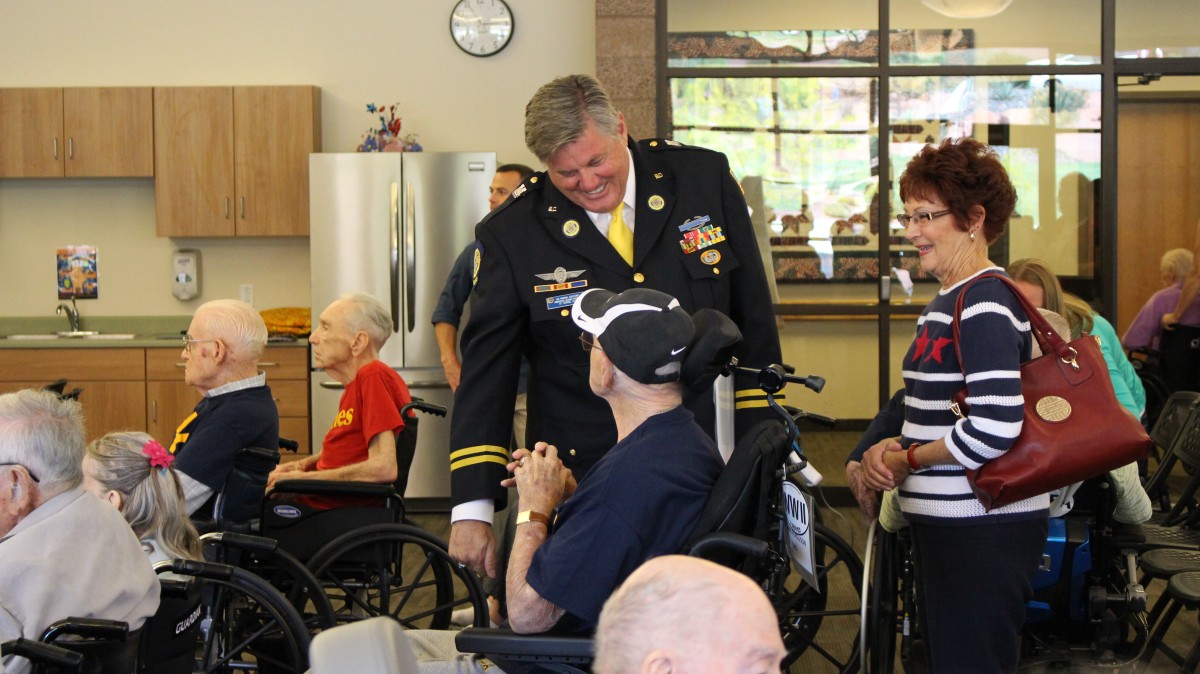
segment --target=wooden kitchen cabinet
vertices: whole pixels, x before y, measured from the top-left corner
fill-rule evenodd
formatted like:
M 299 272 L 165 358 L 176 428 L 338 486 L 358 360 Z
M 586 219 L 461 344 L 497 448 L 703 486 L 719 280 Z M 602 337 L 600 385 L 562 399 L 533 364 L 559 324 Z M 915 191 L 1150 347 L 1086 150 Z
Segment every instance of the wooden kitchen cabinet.
M 177 428 L 191 412 L 200 398 L 200 393 L 183 382 L 183 362 L 177 349 L 145 349 L 146 395 L 146 423 L 148 432 L 166 446 L 173 440 Z M 260 369 L 265 372 L 280 415 L 280 435 L 300 442 L 299 454 L 308 454 L 310 450 L 309 435 L 308 370 L 307 349 L 291 347 L 267 347 L 260 362 Z
M 82 389 L 79 400 L 83 408 L 87 437 L 89 441 L 111 431 L 126 430 L 146 431 L 145 388 L 143 349 L 117 348 L 112 349 L 56 348 L 52 349 L 0 349 L 0 393 L 27 388 L 40 388 L 61 378 L 69 379 L 68 390 L 76 387 Z
M 149 177 L 154 175 L 153 128 L 153 95 L 150 87 L 86 88 L 0 88 L 0 158 L 0 177 Z
M 154 140 L 156 171 L 156 218 L 158 235 L 177 237 L 212 236 L 307 236 L 309 231 L 308 154 L 320 151 L 320 91 L 313 86 L 261 86 L 257 87 L 170 87 L 154 89 Z

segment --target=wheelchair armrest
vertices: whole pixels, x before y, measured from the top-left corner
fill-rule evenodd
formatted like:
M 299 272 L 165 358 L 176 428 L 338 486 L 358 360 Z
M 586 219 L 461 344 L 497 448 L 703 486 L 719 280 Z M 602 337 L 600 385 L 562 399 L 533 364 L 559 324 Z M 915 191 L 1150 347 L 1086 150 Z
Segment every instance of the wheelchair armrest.
M 689 556 L 707 559 L 715 552 L 732 552 L 749 556 L 755 558 L 766 558 L 770 552 L 770 546 L 766 541 L 730 532 L 713 532 L 702 537 L 691 546 L 687 552 Z
M 65 668 L 71 671 L 80 671 L 84 657 L 82 653 L 71 651 L 62 647 L 51 644 L 43 643 L 24 638 L 19 638 L 14 640 L 0 643 L 0 655 L 6 656 L 11 655 L 23 657 L 31 662 L 49 665 L 58 668 Z
M 268 554 L 274 553 L 278 547 L 278 542 L 274 539 L 246 534 L 231 532 L 214 532 L 201 535 L 201 541 L 212 541 L 222 545 L 255 553 Z
M 70 617 L 51 623 L 41 635 L 41 641 L 52 643 L 60 636 L 69 635 L 93 639 L 101 639 L 119 641 L 124 641 L 129 633 L 128 623 L 121 621 L 93 618 Z
M 298 452 L 299 446 L 299 441 L 281 437 L 279 439 L 279 448 L 282 450 L 286 450 L 292 453 Z
M 484 654 L 490 657 L 494 656 L 513 661 L 529 660 L 544 661 L 553 659 L 561 661 L 590 661 L 593 656 L 593 643 L 591 637 L 549 635 L 545 634 L 527 635 L 515 633 L 508 629 L 469 627 L 459 632 L 454 641 L 459 652 Z
M 376 483 L 297 479 L 277 482 L 267 495 L 268 497 L 275 494 L 318 495 L 341 496 L 358 496 L 401 499 L 392 484 L 380 484 Z

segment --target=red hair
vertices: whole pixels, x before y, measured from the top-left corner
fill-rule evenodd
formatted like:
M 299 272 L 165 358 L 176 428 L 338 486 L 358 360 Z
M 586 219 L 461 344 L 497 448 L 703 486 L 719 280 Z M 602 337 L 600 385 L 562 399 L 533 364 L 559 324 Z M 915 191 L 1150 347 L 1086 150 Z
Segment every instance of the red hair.
M 900 197 L 903 202 L 911 199 L 940 200 L 954 214 L 957 228 L 967 232 L 974 207 L 981 206 L 985 214 L 982 229 L 987 242 L 992 243 L 1002 234 L 1015 208 L 1017 194 L 994 149 L 970 137 L 944 140 L 937 146 L 927 145 L 910 160 L 899 180 Z

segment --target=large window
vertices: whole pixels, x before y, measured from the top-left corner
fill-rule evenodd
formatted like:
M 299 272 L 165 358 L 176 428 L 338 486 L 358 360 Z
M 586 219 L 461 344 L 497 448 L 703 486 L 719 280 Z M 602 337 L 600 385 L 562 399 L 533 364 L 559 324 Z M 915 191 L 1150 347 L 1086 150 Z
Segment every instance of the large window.
M 895 183 L 909 159 L 927 143 L 970 135 L 995 148 L 1018 190 L 1019 203 L 1005 235 L 989 252 L 998 265 L 1026 256 L 1045 258 L 1073 291 L 1109 310 L 1114 303 L 1115 128 L 1106 117 L 1115 111 L 1115 84 L 1155 79 L 1157 68 L 1176 74 L 1200 73 L 1200 16 L 1191 0 L 1133 3 L 1114 0 L 808 0 L 658 0 L 666 14 L 660 98 L 671 138 L 724 151 L 744 186 L 760 232 L 769 242 L 768 266 L 778 289 L 777 313 L 790 320 L 858 325 L 876 347 L 881 372 L 863 367 L 860 352 L 851 364 L 827 363 L 845 371 L 847 405 L 857 407 L 849 416 L 871 416 L 873 405 L 861 401 L 885 398 L 900 378 L 895 354 L 909 342 L 912 318 L 940 286 L 919 269 L 919 259 L 893 218 L 902 208 Z M 793 349 L 808 351 L 812 345 L 797 335 Z M 1101 26 L 1105 14 L 1116 17 L 1116 26 Z M 785 356 L 793 332 L 785 331 Z

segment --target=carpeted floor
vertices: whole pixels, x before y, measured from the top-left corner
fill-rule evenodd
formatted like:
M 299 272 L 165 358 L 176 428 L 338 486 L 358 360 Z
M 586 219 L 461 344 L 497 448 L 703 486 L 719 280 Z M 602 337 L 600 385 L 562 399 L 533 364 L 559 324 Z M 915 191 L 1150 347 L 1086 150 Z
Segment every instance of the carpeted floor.
M 806 432 L 803 443 L 809 460 L 824 476 L 822 488 L 817 491 L 818 509 L 822 511 L 825 525 L 843 539 L 861 556 L 866 543 L 866 528 L 859 510 L 850 503 L 843 466 L 847 455 L 858 439 L 859 432 L 832 431 Z M 821 647 L 809 649 L 792 670 L 798 672 L 838 672 L 820 652 L 824 650 L 834 651 L 837 659 L 844 659 L 844 653 L 854 641 L 859 622 L 855 615 L 828 619 L 822 624 L 817 640 Z M 1200 624 L 1195 611 L 1183 611 L 1169 630 L 1166 642 L 1177 651 L 1185 653 L 1200 640 Z M 842 569 L 830 583 L 826 605 L 850 612 L 850 608 L 857 606 L 858 596 L 846 571 Z M 1040 674 L 1044 672 L 1090 672 L 1117 671 L 1110 667 L 1099 667 L 1085 663 L 1087 658 L 1077 657 L 1071 664 L 1059 662 L 1047 665 L 1036 665 L 1023 670 Z M 449 533 L 448 517 L 444 512 L 411 514 L 412 518 L 424 528 L 445 540 Z M 1147 672 L 1153 674 L 1179 671 L 1163 654 L 1157 654 Z M 1173 493 L 1177 493 L 1188 480 L 1180 467 L 1172 478 Z M 1152 604 L 1165 587 L 1165 583 L 1158 581 L 1146 588 Z M 897 660 L 896 671 L 904 671 Z M 1119 671 L 1132 671 L 1129 666 Z

